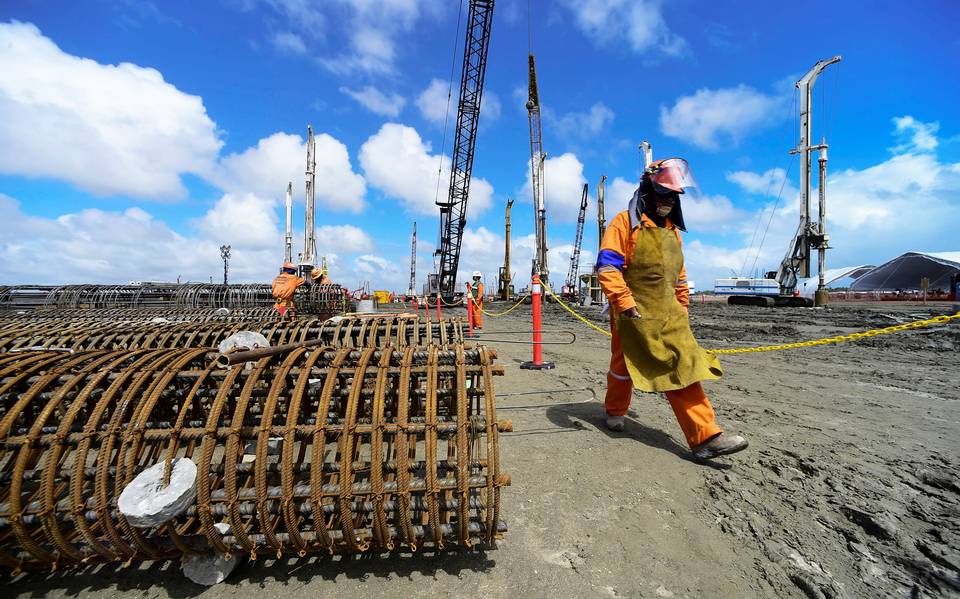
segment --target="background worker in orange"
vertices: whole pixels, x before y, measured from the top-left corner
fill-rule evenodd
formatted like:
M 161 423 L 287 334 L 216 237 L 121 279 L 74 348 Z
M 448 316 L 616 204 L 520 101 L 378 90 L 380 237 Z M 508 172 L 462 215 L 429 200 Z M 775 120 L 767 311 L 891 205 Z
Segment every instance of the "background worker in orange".
M 305 279 L 296 276 L 296 268 L 294 264 L 287 262 L 281 268 L 280 274 L 273 280 L 271 288 L 275 302 L 274 307 L 279 314 L 281 319 L 293 319 L 295 310 L 294 299 L 297 289 L 305 283 Z
M 470 312 L 473 320 L 472 324 L 475 329 L 483 329 L 483 313 L 482 315 L 483 303 L 484 287 L 481 281 L 482 274 L 478 271 L 473 272 L 473 282 L 467 284 L 468 294 L 472 299 L 474 303 Z
M 749 445 L 743 437 L 724 434 L 716 422 L 714 412 L 700 381 L 720 378 L 722 370 L 716 356 L 701 349 L 690 330 L 688 316 L 689 294 L 681 247 L 680 230 L 685 230 L 679 196 L 696 185 L 684 159 L 673 158 L 653 163 L 647 168 L 627 210 L 616 215 L 605 232 L 597 262 L 600 284 L 610 303 L 611 329 L 611 359 L 605 403 L 607 428 L 622 431 L 634 387 L 646 392 L 664 392 L 671 405 L 690 448 L 697 459 L 707 459 L 740 451 Z

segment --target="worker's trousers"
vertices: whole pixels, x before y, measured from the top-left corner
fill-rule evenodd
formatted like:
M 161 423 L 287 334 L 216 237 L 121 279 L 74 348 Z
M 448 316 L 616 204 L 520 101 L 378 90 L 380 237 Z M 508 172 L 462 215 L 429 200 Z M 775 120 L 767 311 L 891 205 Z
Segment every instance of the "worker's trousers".
M 482 302 L 474 302 L 471 312 L 472 318 L 472 326 L 475 328 L 483 328 L 483 315 L 482 310 L 483 306 Z
M 705 442 L 722 431 L 717 424 L 712 406 L 699 381 L 683 389 L 665 392 L 666 397 L 671 405 L 689 446 L 694 448 Z M 633 386 L 627 367 L 617 331 L 612 326 L 611 355 L 610 368 L 607 375 L 607 390 L 605 398 L 606 413 L 611 416 L 624 416 L 629 408 L 632 396 Z

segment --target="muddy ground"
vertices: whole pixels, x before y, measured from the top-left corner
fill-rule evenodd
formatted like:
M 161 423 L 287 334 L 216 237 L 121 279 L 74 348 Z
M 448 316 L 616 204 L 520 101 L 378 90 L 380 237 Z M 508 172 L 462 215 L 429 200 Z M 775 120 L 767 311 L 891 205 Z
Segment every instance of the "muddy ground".
M 519 363 L 529 358 L 530 347 L 493 340 L 518 338 L 504 332 L 529 329 L 529 307 L 486 323 L 485 342 L 499 349 L 507 375 L 497 379 L 499 417 L 513 419 L 515 432 L 501 436 L 502 463 L 514 482 L 504 495 L 504 515 L 510 529 L 495 550 L 328 560 L 260 561 L 242 566 L 223 584 L 207 589 L 188 583 L 173 564 L 149 564 L 124 570 L 111 567 L 70 575 L 31 576 L 6 587 L 18 596 L 53 597 L 93 594 L 112 597 L 434 597 L 452 595 L 494 597 L 960 597 L 960 324 L 866 339 L 855 343 L 790 351 L 722 356 L 725 378 L 706 384 L 722 426 L 751 440 L 749 450 L 707 466 L 692 462 L 668 403 L 656 395 L 636 394 L 625 431 L 615 435 L 604 430 L 602 403 L 609 341 L 553 306 L 547 306 L 546 329 L 576 331 L 576 344 L 545 346 L 545 357 L 557 363 L 555 371 L 521 371 Z M 740 308 L 708 303 L 691 306 L 692 327 L 704 347 L 737 347 L 796 341 L 868 329 L 952 311 L 952 306 L 842 305 L 828 309 Z

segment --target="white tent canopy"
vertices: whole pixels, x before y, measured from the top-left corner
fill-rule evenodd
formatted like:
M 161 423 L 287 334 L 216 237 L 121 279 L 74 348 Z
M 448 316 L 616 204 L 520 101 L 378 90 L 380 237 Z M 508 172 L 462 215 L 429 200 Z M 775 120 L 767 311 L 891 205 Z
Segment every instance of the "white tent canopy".
M 952 277 L 960 276 L 960 252 L 929 253 L 925 252 L 907 252 L 877 267 L 856 279 L 851 286 L 852 291 L 911 291 L 920 289 L 921 278 L 929 278 L 929 289 L 949 290 Z
M 857 279 L 875 268 L 873 265 L 858 265 L 826 270 L 824 274 L 825 286 L 830 287 L 833 282 L 847 278 Z M 819 284 L 819 277 L 811 277 L 798 280 L 797 288 L 802 296 L 813 296 Z

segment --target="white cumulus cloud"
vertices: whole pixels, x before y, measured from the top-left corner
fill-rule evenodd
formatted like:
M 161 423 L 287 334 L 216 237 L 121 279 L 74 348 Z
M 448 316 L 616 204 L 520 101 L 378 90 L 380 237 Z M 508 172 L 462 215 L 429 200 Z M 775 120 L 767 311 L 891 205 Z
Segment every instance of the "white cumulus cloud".
M 544 165 L 545 206 L 547 211 L 548 221 L 554 219 L 558 222 L 576 222 L 582 198 L 582 187 L 586 180 L 583 173 L 584 165 L 574 154 L 569 152 L 555 157 L 548 157 Z M 530 165 L 528 160 L 527 167 L 526 180 L 523 187 L 518 191 L 518 195 L 526 201 L 532 201 L 532 187 Z
M 716 150 L 725 142 L 736 144 L 747 135 L 772 123 L 783 106 L 783 97 L 764 94 L 744 84 L 736 87 L 713 90 L 704 88 L 691 95 L 678 98 L 672 107 L 661 106 L 659 123 L 662 132 L 666 135 L 685 141 L 703 149 Z
M 544 118 L 550 121 L 550 125 L 559 135 L 585 138 L 598 135 L 613 122 L 615 115 L 613 111 L 602 102 L 596 102 L 585 112 L 571 112 L 558 116 L 553 115 L 552 111 L 544 109 Z
M 208 116 L 200 97 L 182 92 L 167 82 L 157 70 L 128 63 L 107 65 L 65 53 L 33 25 L 15 22 L 0 24 L 0 140 L 0 173 L 61 179 L 95 195 L 124 195 L 154 199 L 181 198 L 186 192 L 180 176 L 189 173 L 203 175 L 211 171 L 222 144 L 213 121 Z
M 236 193 L 251 193 L 264 198 L 283 199 L 288 181 L 293 183 L 295 197 L 301 201 L 305 192 L 304 172 L 306 167 L 306 141 L 298 135 L 279 132 L 258 141 L 257 145 L 238 153 L 231 154 L 223 158 L 210 176 L 210 180 L 226 191 Z M 346 146 L 340 141 L 325 133 L 315 134 L 316 154 L 316 181 L 315 198 L 318 207 L 341 211 L 359 212 L 363 210 L 366 185 L 363 177 L 353 171 Z
M 895 131 L 901 142 L 890 150 L 895 153 L 900 153 L 909 151 L 922 152 L 934 151 L 938 145 L 937 134 L 940 126 L 938 122 L 922 123 L 910 115 L 894 118 Z
M 308 51 L 303 40 L 298 34 L 290 32 L 276 32 L 271 40 L 274 46 L 281 52 L 292 54 L 304 54 Z
M 664 19 L 662 2 L 658 0 L 563 0 L 562 2 L 573 14 L 578 28 L 592 41 L 602 47 L 619 47 L 625 45 L 635 53 L 651 53 L 655 56 L 678 56 L 687 52 L 688 44 L 684 39 L 671 31 Z
M 374 243 L 370 235 L 364 230 L 352 225 L 325 225 L 317 227 L 315 236 L 319 253 L 340 253 L 345 254 L 368 253 L 374 250 Z
M 405 97 L 395 93 L 388 95 L 385 94 L 375 87 L 368 85 L 359 90 L 355 90 L 345 87 L 341 87 L 340 91 L 352 98 L 369 110 L 374 113 L 382 116 L 393 117 L 397 117 L 406 103 Z
M 442 159 L 443 171 L 440 178 L 439 197 L 444 199 L 448 193 L 450 161 L 449 157 L 431 153 L 431 146 L 423 140 L 414 128 L 396 123 L 387 123 L 364 143 L 360 149 L 359 160 L 367 181 L 388 196 L 399 200 L 409 212 L 425 214 L 437 214 L 438 209 L 435 203 L 438 196 L 437 178 Z M 492 202 L 493 188 L 490 183 L 474 174 L 471 179 L 468 207 L 468 217 L 474 217 L 488 209 Z

